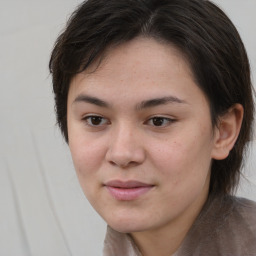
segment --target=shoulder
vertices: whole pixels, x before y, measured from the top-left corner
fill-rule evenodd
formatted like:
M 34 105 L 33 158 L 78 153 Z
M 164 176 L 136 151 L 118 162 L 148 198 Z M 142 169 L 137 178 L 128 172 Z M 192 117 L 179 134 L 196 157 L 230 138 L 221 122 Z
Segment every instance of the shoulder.
M 236 197 L 232 196 L 228 196 L 227 199 L 228 201 L 229 199 L 234 206 L 234 210 L 235 209 L 241 213 L 243 217 L 250 217 L 255 220 L 256 220 L 256 202 L 253 201 L 245 198 Z
M 232 229 L 237 232 L 241 231 L 241 234 L 241 235 L 245 235 L 242 232 L 246 232 L 246 239 L 252 240 L 253 243 L 256 244 L 256 202 L 244 198 L 232 197 L 231 196 L 226 199 L 230 201 L 232 206 L 232 211 L 230 215 L 229 224 Z
M 233 212 L 237 214 L 236 215 L 252 224 L 255 228 L 256 231 L 256 202 L 244 198 L 232 197 L 231 196 L 227 199 L 230 200 L 232 202 L 233 206 Z
M 223 243 L 224 242 L 232 253 L 239 256 L 241 255 L 248 256 L 256 254 L 256 203 L 250 200 L 244 198 L 240 198 L 232 196 L 227 196 L 223 201 L 224 204 L 230 205 L 230 213 L 226 217 L 226 219 L 220 233 L 221 240 L 219 242 Z
M 249 256 L 256 255 L 256 203 L 247 199 L 230 196 L 226 196 L 224 197 L 218 197 L 210 198 L 203 209 L 200 215 L 194 224 L 187 236 L 177 255 L 186 256 L 198 256 L 203 255 L 214 256 L 218 255 L 233 256 Z

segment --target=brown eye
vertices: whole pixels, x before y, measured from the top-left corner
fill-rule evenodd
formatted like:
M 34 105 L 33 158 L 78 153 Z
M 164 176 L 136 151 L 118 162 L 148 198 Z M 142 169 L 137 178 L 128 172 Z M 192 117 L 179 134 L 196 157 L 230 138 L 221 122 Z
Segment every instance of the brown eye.
M 96 116 L 96 115 L 94 116 L 86 116 L 84 119 L 89 126 L 99 126 L 104 125 L 108 123 L 107 119 L 106 119 L 101 116 Z
M 157 117 L 153 117 L 147 121 L 147 124 L 152 126 L 159 127 L 164 127 L 169 125 L 175 121 L 176 120 L 170 119 L 172 118 L 161 117 L 155 116 Z
M 165 120 L 163 119 L 165 118 L 156 117 L 152 119 L 152 122 L 154 126 L 162 126 L 163 125 Z

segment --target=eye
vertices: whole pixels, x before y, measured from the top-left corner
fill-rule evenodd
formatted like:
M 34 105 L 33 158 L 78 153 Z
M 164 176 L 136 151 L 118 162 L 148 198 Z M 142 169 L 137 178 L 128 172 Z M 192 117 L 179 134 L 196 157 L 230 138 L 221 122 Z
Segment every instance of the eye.
M 102 126 L 110 123 L 109 122 L 106 118 L 105 118 L 101 116 L 95 115 L 88 115 L 90 116 L 86 116 L 82 119 L 85 120 L 86 124 L 90 126 L 96 127 L 98 126 Z
M 175 122 L 175 120 L 170 118 L 164 117 L 157 116 L 150 118 L 146 123 L 146 124 L 151 125 L 157 127 L 164 127 L 169 125 L 174 122 Z

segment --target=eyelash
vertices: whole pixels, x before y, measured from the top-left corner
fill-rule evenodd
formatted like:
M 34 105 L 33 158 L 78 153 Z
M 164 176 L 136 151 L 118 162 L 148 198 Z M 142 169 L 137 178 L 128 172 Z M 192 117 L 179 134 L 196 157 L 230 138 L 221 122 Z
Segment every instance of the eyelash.
M 152 117 L 145 122 L 147 124 L 151 123 L 152 126 L 157 127 L 166 127 L 175 122 L 176 121 L 175 119 L 159 116 L 154 116 Z M 159 122 L 160 120 L 160 125 L 157 125 L 153 123 L 155 122 Z
M 155 127 L 166 127 L 175 122 L 176 121 L 175 119 L 159 116 L 153 116 L 145 121 L 143 124 L 149 125 Z M 88 126 L 93 127 L 100 127 L 111 124 L 109 123 L 111 122 L 107 119 L 99 115 L 87 115 L 89 116 L 85 116 L 82 120 L 84 120 Z M 156 125 L 156 122 L 160 122 L 159 125 Z M 93 124 L 95 121 L 99 123 L 97 124 Z M 102 122 L 103 120 L 103 124 Z
M 97 115 L 88 115 L 90 116 L 86 116 L 81 120 L 84 120 L 87 125 L 93 127 L 100 127 L 106 125 L 110 123 L 107 119 L 101 116 Z M 102 124 L 93 124 L 94 121 L 98 121 L 102 122 L 103 119 L 104 121 L 104 123 Z

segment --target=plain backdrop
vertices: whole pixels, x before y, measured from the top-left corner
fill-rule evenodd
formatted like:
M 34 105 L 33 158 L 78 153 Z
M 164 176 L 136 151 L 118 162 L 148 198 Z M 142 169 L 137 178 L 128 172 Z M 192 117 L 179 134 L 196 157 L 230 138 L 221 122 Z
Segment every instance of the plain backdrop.
M 106 224 L 98 216 L 86 200 L 79 186 L 72 163 L 68 148 L 64 142 L 55 123 L 54 105 L 50 78 L 48 68 L 49 56 L 55 40 L 73 10 L 82 1 L 74 0 L 0 0 L 0 148 L 0 255 L 7 256 L 61 256 L 72 255 L 76 256 L 95 255 L 101 255 Z M 237 27 L 246 46 L 250 59 L 254 81 L 256 77 L 256 0 L 215 0 L 224 9 Z M 251 150 L 244 171 L 244 177 L 239 188 L 239 195 L 256 200 L 256 141 L 251 143 Z

